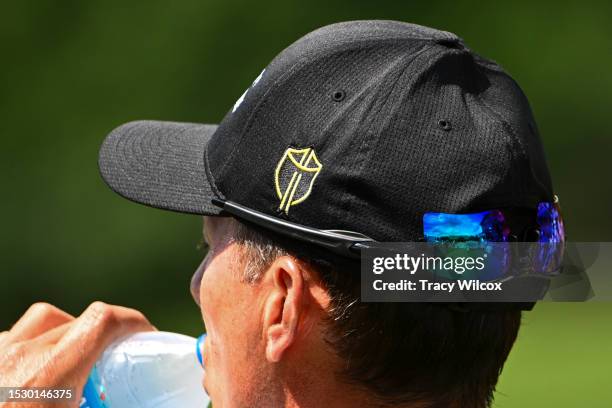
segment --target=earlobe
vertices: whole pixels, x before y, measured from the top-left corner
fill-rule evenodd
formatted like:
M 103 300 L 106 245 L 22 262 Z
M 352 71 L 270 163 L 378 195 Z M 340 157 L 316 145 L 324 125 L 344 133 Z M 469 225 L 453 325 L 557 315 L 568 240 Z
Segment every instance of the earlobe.
M 276 259 L 267 271 L 272 280 L 272 287 L 266 301 L 264 320 L 264 329 L 266 345 L 265 351 L 267 360 L 273 363 L 279 362 L 287 350 L 295 341 L 304 299 L 304 282 L 303 271 L 300 264 L 293 258 L 288 256 L 284 256 Z
M 293 342 L 293 335 L 291 332 L 280 326 L 270 327 L 266 345 L 266 359 L 271 363 L 276 363 L 281 360 L 285 351 Z

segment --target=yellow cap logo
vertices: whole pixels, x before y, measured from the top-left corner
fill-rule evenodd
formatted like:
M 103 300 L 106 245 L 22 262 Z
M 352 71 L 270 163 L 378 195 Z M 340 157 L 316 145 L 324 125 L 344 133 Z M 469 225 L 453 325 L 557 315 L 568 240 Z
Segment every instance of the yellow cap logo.
M 288 213 L 291 206 L 301 203 L 308 197 L 312 189 L 313 184 L 322 167 L 313 148 L 304 148 L 300 149 L 288 148 L 279 162 L 275 171 L 275 187 L 277 195 L 280 201 L 279 210 Z

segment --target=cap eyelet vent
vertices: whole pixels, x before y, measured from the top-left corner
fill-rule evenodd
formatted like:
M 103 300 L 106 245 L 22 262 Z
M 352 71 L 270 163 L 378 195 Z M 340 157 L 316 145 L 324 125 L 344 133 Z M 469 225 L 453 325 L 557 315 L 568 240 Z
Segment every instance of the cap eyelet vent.
M 450 121 L 445 119 L 442 119 L 438 121 L 438 125 L 442 130 L 446 131 L 450 131 L 452 128 Z
M 331 96 L 332 100 L 336 102 L 340 102 L 344 100 L 346 96 L 346 95 L 345 91 L 341 90 L 336 90 L 338 91 L 333 92 Z

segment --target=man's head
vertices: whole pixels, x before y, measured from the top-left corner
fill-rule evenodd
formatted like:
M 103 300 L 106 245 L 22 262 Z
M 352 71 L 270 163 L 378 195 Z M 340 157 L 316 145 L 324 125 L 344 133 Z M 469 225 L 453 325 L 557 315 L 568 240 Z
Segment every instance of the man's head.
M 527 99 L 515 81 L 497 64 L 472 52 L 458 36 L 447 32 L 395 21 L 354 21 L 326 26 L 305 36 L 281 52 L 256 78 L 219 125 L 142 121 L 120 126 L 107 137 L 100 151 L 100 173 L 113 190 L 134 201 L 159 208 L 206 216 L 206 234 L 211 250 L 194 277 L 192 291 L 200 304 L 209 335 L 206 343 L 207 385 L 216 406 L 280 406 L 290 401 L 302 406 L 380 405 L 417 402 L 421 406 L 484 406 L 489 401 L 500 371 L 519 329 L 519 310 L 482 310 L 425 303 L 363 303 L 360 299 L 359 255 L 367 244 L 382 242 L 412 242 L 424 239 L 424 214 L 488 213 L 499 208 L 525 208 L 532 216 L 541 203 L 553 203 L 553 190 L 538 132 Z
M 323 259 L 311 259 L 287 248 L 254 229 L 228 217 L 206 217 L 204 234 L 210 250 L 192 279 L 192 295 L 201 308 L 208 333 L 204 356 L 207 373 L 204 384 L 217 406 L 282 406 L 289 401 L 300 403 L 333 402 L 337 404 L 368 401 L 374 406 L 473 407 L 484 407 L 491 399 L 499 373 L 516 337 L 520 322 L 520 311 L 473 311 L 449 308 L 441 305 L 416 303 L 359 303 L 359 270 L 348 266 L 336 269 Z M 314 390 L 331 390 L 327 395 L 313 395 Z

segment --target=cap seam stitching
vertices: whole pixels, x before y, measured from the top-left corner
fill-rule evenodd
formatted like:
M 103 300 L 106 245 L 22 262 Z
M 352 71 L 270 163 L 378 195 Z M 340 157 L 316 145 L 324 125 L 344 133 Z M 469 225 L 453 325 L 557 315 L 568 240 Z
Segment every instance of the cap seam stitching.
M 368 137 L 371 130 L 374 125 L 375 119 L 378 114 L 387 104 L 391 95 L 395 89 L 399 81 L 405 73 L 406 71 L 413 63 L 417 58 L 427 51 L 434 48 L 438 44 L 434 42 L 428 46 L 427 44 L 422 46 L 421 49 L 414 54 L 409 62 L 399 74 L 393 83 L 383 101 L 375 114 L 372 114 L 370 123 L 367 126 L 363 133 L 364 134 L 359 147 L 359 155 L 363 150 L 366 141 L 372 138 Z M 342 204 L 345 200 L 348 194 L 348 190 L 345 190 L 342 195 L 339 201 Z M 346 208 L 342 210 L 346 213 L 350 213 L 351 203 L 349 200 Z M 358 167 L 356 173 L 360 174 L 363 168 L 363 164 L 357 163 Z M 351 166 L 351 170 L 357 167 L 355 166 Z M 360 162 L 364 161 L 363 157 Z
M 268 90 L 262 96 L 261 100 L 247 119 L 242 131 L 240 131 L 239 139 L 228 155 L 226 160 L 219 172 L 220 174 L 224 173 L 227 167 L 232 160 L 238 147 L 242 142 L 245 136 L 250 130 L 257 116 L 267 103 L 269 98 L 269 94 L 274 90 L 297 70 L 305 65 L 304 63 L 311 55 L 309 53 L 298 60 L 270 86 Z M 430 39 L 414 38 L 410 37 L 406 38 L 394 38 L 390 39 L 386 37 L 365 41 L 357 39 L 352 39 L 335 44 L 335 46 L 325 50 L 319 57 L 323 57 L 338 51 L 339 47 L 354 44 L 366 44 L 370 46 L 382 43 L 392 43 L 404 40 L 415 40 L 436 45 L 436 40 Z
M 211 140 L 209 140 L 204 149 L 204 162 L 205 174 L 212 191 L 217 197 L 221 199 L 225 199 L 225 196 L 221 193 L 216 184 L 214 176 L 211 171 L 209 162 L 208 153 L 208 146 Z M 210 137 L 212 141 L 212 138 L 214 135 Z
M 524 161 L 529 167 L 530 162 L 526 154 L 523 144 L 512 126 L 505 120 L 501 116 L 495 109 L 491 106 L 478 94 L 474 94 L 475 99 L 478 100 L 490 117 L 500 122 L 504 128 L 509 134 L 514 143 L 518 145 L 519 149 L 511 148 L 511 155 L 515 157 L 517 153 L 522 156 L 520 161 Z M 515 180 L 516 176 L 513 171 L 512 176 L 514 185 L 517 186 L 522 194 L 526 194 L 525 185 L 519 180 Z M 523 168 L 519 168 L 518 174 L 522 176 L 524 171 Z

